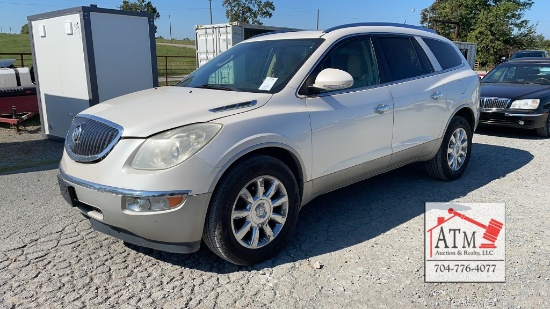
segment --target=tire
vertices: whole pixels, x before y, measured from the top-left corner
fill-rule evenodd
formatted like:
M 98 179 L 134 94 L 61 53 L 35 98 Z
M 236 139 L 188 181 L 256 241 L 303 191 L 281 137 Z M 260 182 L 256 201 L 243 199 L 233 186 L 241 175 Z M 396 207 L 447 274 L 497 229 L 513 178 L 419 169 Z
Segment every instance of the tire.
M 544 137 L 550 137 L 550 114 L 549 114 L 545 123 L 545 126 L 540 128 L 537 128 L 536 130 L 538 135 Z
M 294 176 L 291 171 L 284 163 L 277 159 L 266 155 L 254 155 L 238 163 L 227 172 L 221 179 L 213 193 L 206 219 L 203 235 L 203 239 L 206 244 L 215 254 L 232 263 L 240 265 L 253 265 L 274 256 L 285 244 L 291 235 L 297 220 L 300 203 L 299 190 Z M 264 191 L 257 191 L 260 187 Z
M 444 180 L 453 180 L 459 178 L 464 172 L 467 166 L 471 156 L 472 132 L 469 123 L 463 117 L 455 116 L 451 121 L 448 127 L 441 145 L 435 157 L 425 163 L 426 169 L 429 175 L 437 179 Z

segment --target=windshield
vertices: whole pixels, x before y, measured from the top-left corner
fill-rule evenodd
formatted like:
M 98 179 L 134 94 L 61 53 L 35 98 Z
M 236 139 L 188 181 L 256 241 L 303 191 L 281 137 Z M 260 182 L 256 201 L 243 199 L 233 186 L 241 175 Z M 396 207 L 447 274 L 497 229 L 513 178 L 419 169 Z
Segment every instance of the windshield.
M 206 88 L 233 91 L 275 93 L 283 89 L 294 74 L 323 41 L 322 39 L 293 39 L 291 40 L 271 40 L 241 43 L 231 48 L 208 62 L 181 81 L 176 85 L 183 87 Z
M 493 83 L 508 83 L 531 84 L 539 84 L 550 85 L 550 64 L 541 64 L 539 63 L 535 64 L 517 63 L 519 64 L 508 65 L 502 65 L 497 67 L 488 73 L 481 81 L 482 84 Z

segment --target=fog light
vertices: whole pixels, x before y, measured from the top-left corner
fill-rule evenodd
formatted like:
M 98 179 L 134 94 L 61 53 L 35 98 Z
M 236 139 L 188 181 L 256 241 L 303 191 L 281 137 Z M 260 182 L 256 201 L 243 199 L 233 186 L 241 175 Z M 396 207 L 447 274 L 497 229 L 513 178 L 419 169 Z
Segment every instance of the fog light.
M 185 196 L 171 196 L 169 197 L 125 197 L 125 205 L 127 209 L 136 212 L 148 212 L 169 210 L 179 206 L 185 201 Z
M 520 124 L 518 125 L 524 125 L 524 121 L 520 120 L 518 123 Z

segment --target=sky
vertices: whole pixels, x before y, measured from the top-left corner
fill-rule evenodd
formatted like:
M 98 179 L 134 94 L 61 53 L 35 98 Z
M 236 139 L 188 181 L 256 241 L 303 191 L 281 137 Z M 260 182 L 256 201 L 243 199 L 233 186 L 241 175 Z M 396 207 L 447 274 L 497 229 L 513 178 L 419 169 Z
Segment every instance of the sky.
M 319 9 L 319 30 L 342 24 L 362 22 L 393 22 L 419 25 L 420 11 L 432 4 L 434 0 L 339 0 L 335 1 L 319 0 L 271 0 L 275 5 L 275 10 L 272 18 L 262 20 L 264 25 L 306 29 L 317 29 L 317 13 Z M 150 0 L 162 16 L 154 22 L 157 26 L 157 34 L 166 38 L 170 38 L 170 24 L 172 30 L 171 35 L 173 39 L 194 38 L 194 25 L 210 24 L 210 0 Z M 118 9 L 123 0 L 0 0 L 0 33 L 19 33 L 22 25 L 27 24 L 27 16 L 79 6 L 87 6 L 93 3 L 102 8 Z M 535 0 L 532 8 L 526 14 L 525 18 L 529 20 L 534 24 L 538 23 L 537 32 L 550 40 L 550 0 Z M 221 0 L 211 0 L 213 23 L 228 23 Z

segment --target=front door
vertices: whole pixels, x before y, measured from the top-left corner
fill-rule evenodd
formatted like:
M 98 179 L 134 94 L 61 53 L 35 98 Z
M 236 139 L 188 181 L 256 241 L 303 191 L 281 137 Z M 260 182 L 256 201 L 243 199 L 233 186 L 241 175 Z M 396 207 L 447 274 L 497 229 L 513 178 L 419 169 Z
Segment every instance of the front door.
M 351 74 L 354 79 L 353 87 L 340 91 L 325 92 L 314 96 L 309 96 L 306 101 L 310 113 L 312 130 L 313 170 L 312 168 L 314 194 L 333 188 L 343 186 L 348 182 L 356 180 L 388 165 L 391 155 L 391 148 L 393 117 L 393 106 L 391 94 L 389 88 L 380 86 L 377 62 L 370 37 L 356 37 L 345 41 L 334 47 L 314 71 L 314 75 L 326 68 L 334 68 L 344 70 Z

